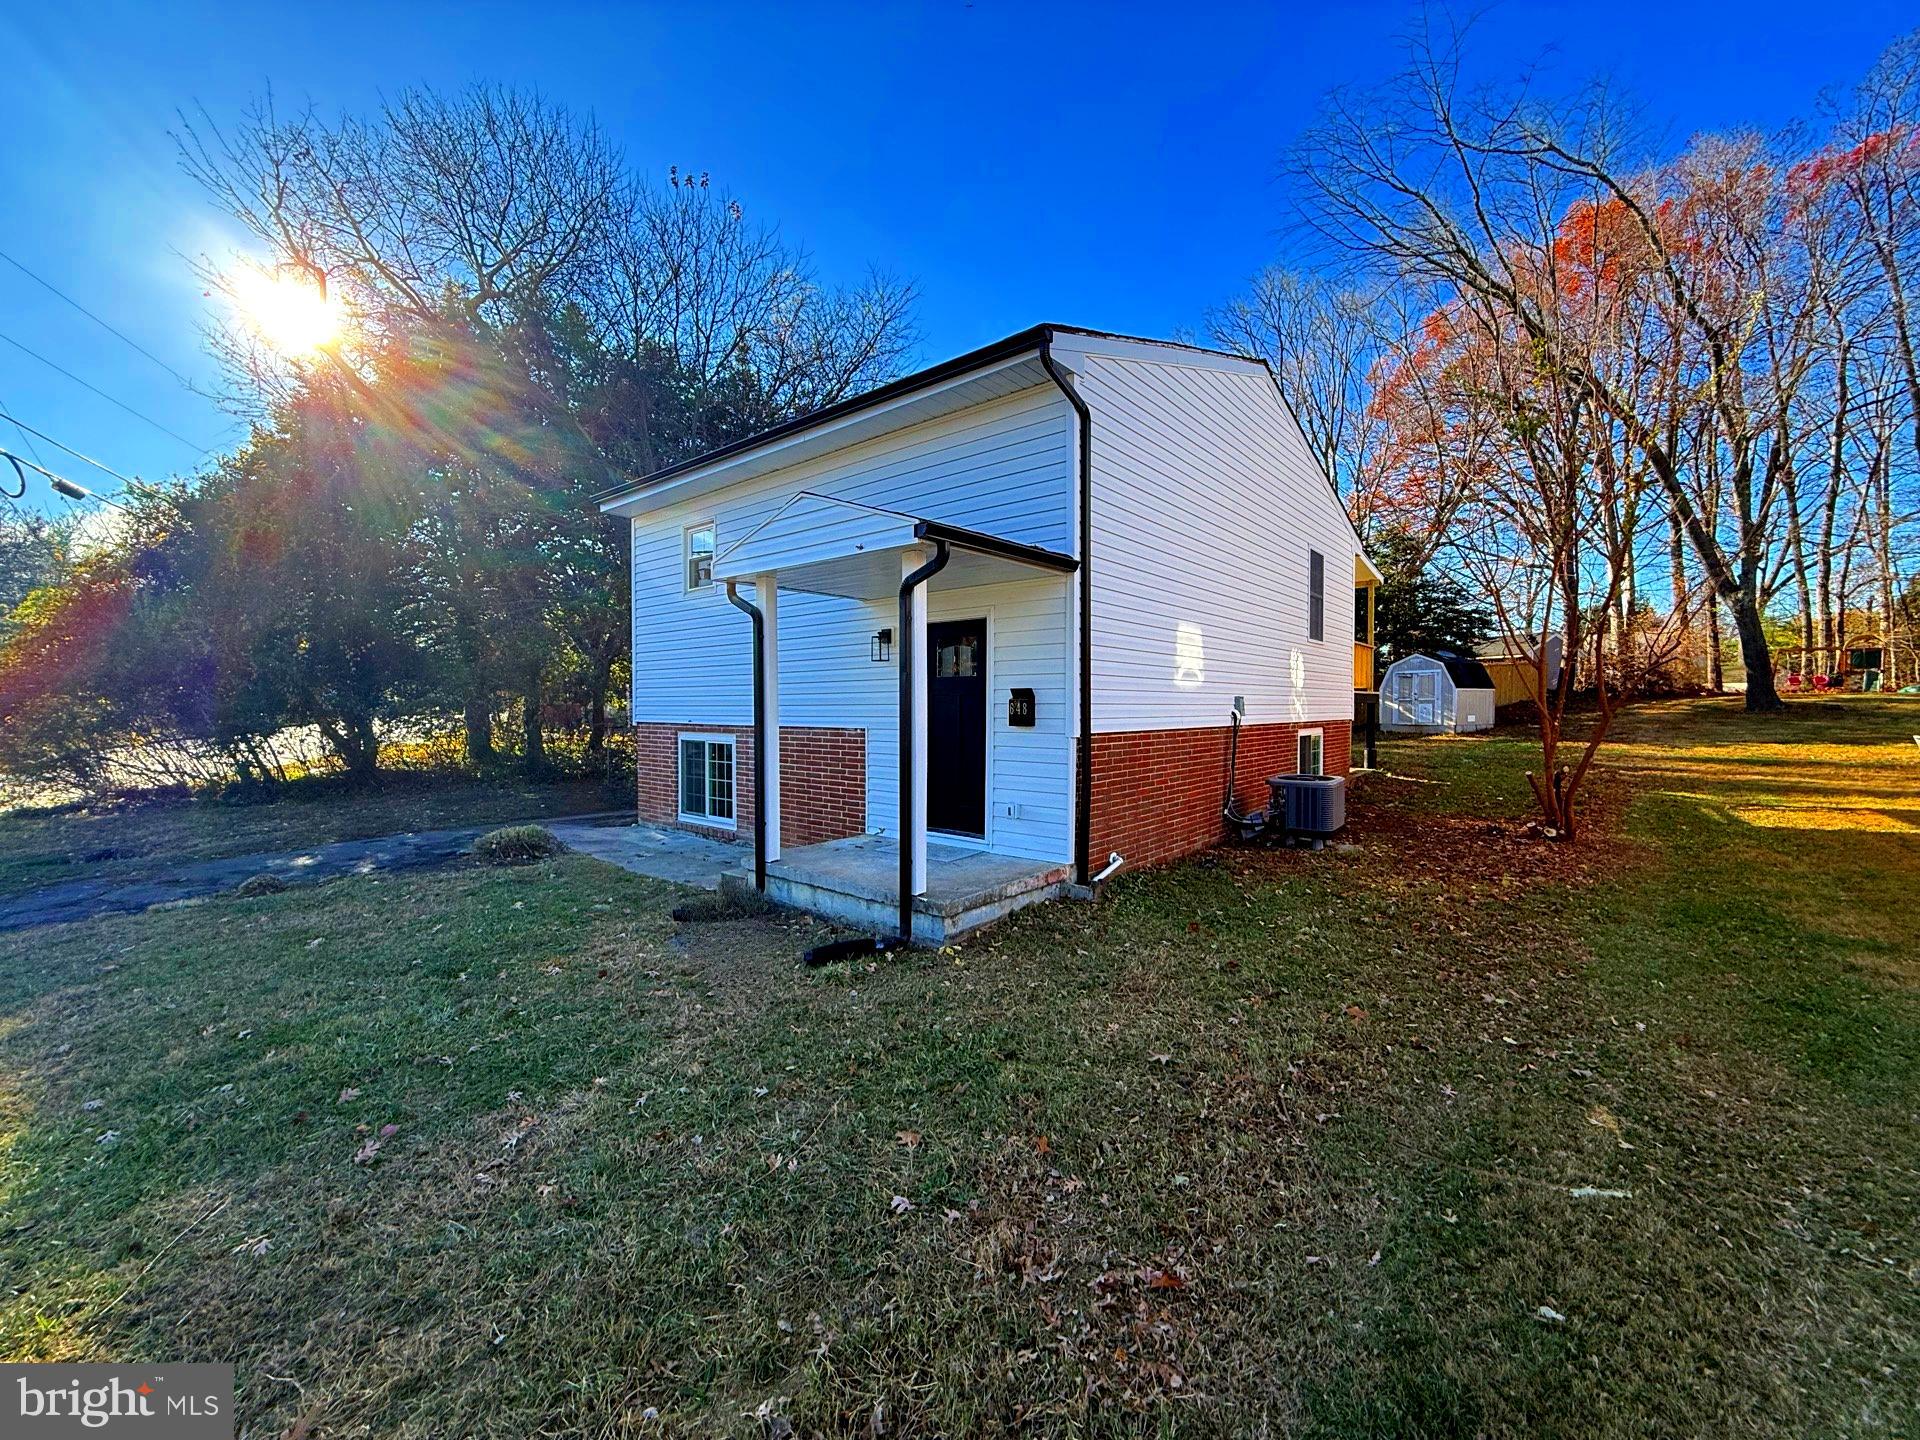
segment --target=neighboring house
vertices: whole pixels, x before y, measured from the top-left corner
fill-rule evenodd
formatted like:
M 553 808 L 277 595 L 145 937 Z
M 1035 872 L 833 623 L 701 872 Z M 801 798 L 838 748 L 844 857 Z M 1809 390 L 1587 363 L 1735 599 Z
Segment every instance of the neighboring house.
M 1384 728 L 1395 733 L 1462 733 L 1492 728 L 1495 710 L 1495 689 L 1492 677 L 1479 659 L 1442 651 L 1434 656 L 1416 653 L 1389 665 L 1382 676 L 1381 705 Z
M 1347 771 L 1357 651 L 1346 626 L 1348 587 L 1378 579 L 1264 363 L 1206 349 L 1043 325 L 609 492 L 602 508 L 632 520 L 633 699 L 641 819 L 754 841 L 768 894 L 858 923 L 894 923 L 929 941 L 1119 868 L 1167 861 L 1221 841 L 1230 714 L 1244 703 L 1238 799 L 1264 804 L 1267 776 L 1297 770 Z
M 1481 646 L 1477 652 L 1493 683 L 1496 707 L 1534 700 L 1541 680 L 1537 652 L 1529 641 L 1521 639 L 1506 640 L 1502 639 Z M 1548 636 L 1545 643 L 1546 674 L 1545 679 L 1546 691 L 1550 693 L 1558 685 L 1564 650 L 1564 637 L 1556 633 Z

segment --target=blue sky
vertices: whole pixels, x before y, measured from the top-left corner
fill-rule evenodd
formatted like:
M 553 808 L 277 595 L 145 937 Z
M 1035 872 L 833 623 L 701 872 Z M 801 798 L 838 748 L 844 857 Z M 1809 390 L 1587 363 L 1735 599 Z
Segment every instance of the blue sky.
M 1416 9 L 1403 4 L 1073 5 L 943 0 L 900 6 L 272 5 L 14 6 L 0 16 L 9 83 L 0 93 L 0 247 L 209 391 L 220 385 L 200 339 L 211 306 L 187 261 L 233 244 L 219 217 L 178 170 L 168 133 L 181 106 L 229 118 L 270 85 L 282 102 L 360 111 L 396 88 L 487 80 L 530 86 L 597 115 L 641 173 L 705 169 L 812 253 L 827 278 L 855 278 L 872 262 L 919 282 L 925 360 L 952 354 L 1043 319 L 1163 336 L 1191 327 L 1278 252 L 1291 219 L 1276 164 L 1330 86 L 1384 79 Z M 1568 83 L 1603 73 L 1645 102 L 1650 124 L 1677 144 L 1696 130 L 1778 126 L 1809 112 L 1822 89 L 1850 83 L 1919 15 L 1901 3 L 1508 3 L 1484 11 L 1473 34 L 1472 61 L 1488 77 L 1511 76 L 1540 59 Z M 0 408 L 124 472 L 152 479 L 191 468 L 244 433 L 232 417 L 0 260 L 0 332 L 181 436 L 175 439 L 0 340 Z M 40 441 L 48 465 L 111 492 L 113 483 Z M 34 453 L 0 421 L 0 447 Z

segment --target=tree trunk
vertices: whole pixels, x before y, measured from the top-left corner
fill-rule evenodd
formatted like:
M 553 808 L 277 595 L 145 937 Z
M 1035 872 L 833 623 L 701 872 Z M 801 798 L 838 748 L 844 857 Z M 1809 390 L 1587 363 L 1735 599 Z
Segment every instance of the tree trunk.
M 536 668 L 529 674 L 523 693 L 523 769 L 530 775 L 539 775 L 545 770 L 544 740 L 541 722 L 541 689 L 539 673 Z
M 463 717 L 465 755 L 469 766 L 484 768 L 495 759 L 492 704 L 491 695 L 469 697 L 464 704 Z
M 588 753 L 597 756 L 605 749 L 608 731 L 607 712 L 607 694 L 610 682 L 611 663 L 596 664 L 589 699 L 589 722 Z
M 377 735 L 371 716 L 342 716 L 336 721 L 322 721 L 318 725 L 322 738 L 346 769 L 349 779 L 355 783 L 366 783 L 378 775 L 378 748 Z
M 1746 680 L 1745 709 L 1751 713 L 1775 712 L 1785 708 L 1776 688 L 1771 655 L 1758 602 L 1748 588 L 1729 599 Z
M 1890 443 L 1881 445 L 1869 477 L 1874 503 L 1872 543 L 1878 572 L 1878 597 L 1881 614 L 1882 684 L 1887 690 L 1898 689 L 1901 673 L 1893 652 L 1895 581 L 1892 535 L 1897 522 L 1894 512 L 1891 475 L 1891 447 Z

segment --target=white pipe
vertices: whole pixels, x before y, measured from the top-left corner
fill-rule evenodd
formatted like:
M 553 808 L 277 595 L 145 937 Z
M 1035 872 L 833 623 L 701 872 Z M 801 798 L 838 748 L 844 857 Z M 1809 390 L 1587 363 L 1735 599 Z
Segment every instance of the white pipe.
M 1089 883 L 1096 886 L 1106 880 L 1124 864 L 1124 858 L 1119 851 L 1110 852 L 1109 861 L 1105 867 L 1091 878 Z

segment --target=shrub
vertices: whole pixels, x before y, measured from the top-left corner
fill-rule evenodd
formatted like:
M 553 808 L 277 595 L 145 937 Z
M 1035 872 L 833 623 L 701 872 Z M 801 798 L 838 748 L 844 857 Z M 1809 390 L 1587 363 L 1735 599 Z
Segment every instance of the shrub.
M 565 849 L 554 835 L 542 825 L 526 824 L 498 828 L 479 837 L 473 847 L 476 854 L 490 863 L 503 865 L 522 864 L 552 857 Z
M 252 876 L 240 883 L 233 892 L 237 897 L 248 898 L 279 893 L 288 889 L 287 882 L 277 875 L 263 872 Z

